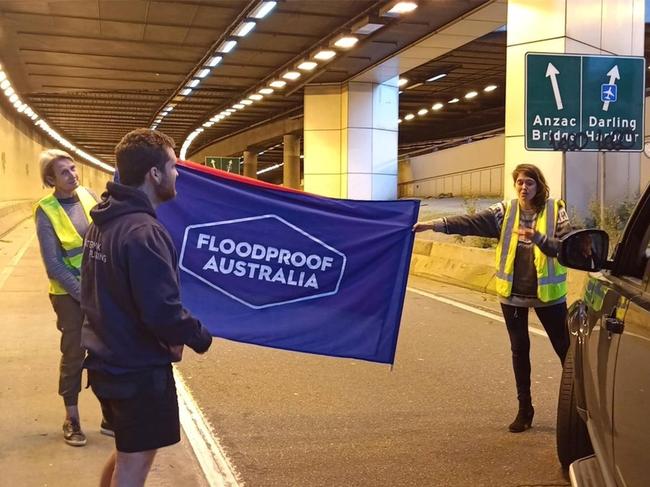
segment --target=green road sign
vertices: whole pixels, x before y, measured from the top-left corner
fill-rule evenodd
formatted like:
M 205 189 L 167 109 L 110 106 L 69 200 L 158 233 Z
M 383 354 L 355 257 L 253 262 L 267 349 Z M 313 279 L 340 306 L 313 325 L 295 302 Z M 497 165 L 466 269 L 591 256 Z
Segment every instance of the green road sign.
M 205 165 L 210 167 L 232 173 L 241 174 L 241 159 L 237 157 L 229 157 L 209 156 L 205 156 Z
M 620 151 L 639 152 L 643 150 L 644 140 L 645 58 L 639 57 L 551 54 L 546 53 L 526 53 L 526 85 L 525 89 L 526 129 L 526 150 L 582 151 Z

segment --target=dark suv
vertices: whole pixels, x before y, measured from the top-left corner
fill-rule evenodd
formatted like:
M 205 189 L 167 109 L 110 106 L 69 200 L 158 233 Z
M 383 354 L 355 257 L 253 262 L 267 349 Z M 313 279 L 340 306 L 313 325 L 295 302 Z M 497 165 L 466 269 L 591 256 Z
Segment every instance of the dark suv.
M 573 486 L 596 486 L 643 487 L 650 486 L 650 208 L 650 185 L 637 205 L 613 254 L 612 260 L 608 260 L 608 235 L 600 230 L 582 230 L 571 233 L 562 242 L 559 259 L 566 266 L 591 272 L 583 296 L 570 307 L 568 323 L 571 339 L 571 346 L 564 365 L 558 404 L 557 429 L 557 448 L 560 462 L 567 469 Z

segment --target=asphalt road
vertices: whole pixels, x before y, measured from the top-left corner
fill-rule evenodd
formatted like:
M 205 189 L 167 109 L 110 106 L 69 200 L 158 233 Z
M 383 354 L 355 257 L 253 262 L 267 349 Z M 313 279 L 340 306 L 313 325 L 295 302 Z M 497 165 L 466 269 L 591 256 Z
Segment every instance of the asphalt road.
M 504 324 L 411 292 L 407 293 L 395 368 L 358 361 L 314 356 L 216 340 L 210 352 L 202 357 L 188 351 L 180 368 L 198 404 L 211 423 L 242 484 L 249 486 L 492 486 L 499 487 L 568 485 L 555 458 L 555 411 L 561 368 L 547 338 L 532 334 L 533 396 L 536 413 L 533 429 L 521 434 L 508 433 L 507 427 L 517 410 L 507 335 Z M 495 304 L 483 295 L 416 279 L 410 285 L 495 310 Z

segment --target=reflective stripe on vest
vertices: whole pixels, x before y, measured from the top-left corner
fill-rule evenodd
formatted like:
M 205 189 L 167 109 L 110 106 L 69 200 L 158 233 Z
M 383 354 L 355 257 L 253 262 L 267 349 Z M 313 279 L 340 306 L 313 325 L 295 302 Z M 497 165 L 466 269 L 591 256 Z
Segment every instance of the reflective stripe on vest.
M 496 251 L 496 290 L 499 295 L 507 298 L 511 295 L 514 270 L 514 263 L 518 241 L 519 215 L 519 202 L 515 199 L 506 203 L 505 211 L 501 234 Z M 538 246 L 534 244 L 534 260 L 537 277 L 537 297 L 543 302 L 549 302 L 565 296 L 567 292 L 566 283 L 566 276 L 567 270 L 554 258 L 549 258 L 541 252 Z M 544 209 L 538 216 L 535 227 L 536 231 L 550 238 L 554 238 L 559 206 L 559 202 L 549 198 Z
M 52 194 L 40 199 L 36 207 L 41 209 L 50 221 L 63 250 L 63 264 L 79 279 L 83 250 L 83 239 L 79 234 L 75 228 L 69 217 L 55 196 Z M 87 219 L 90 223 L 90 210 L 97 204 L 94 198 L 86 188 L 79 186 L 75 192 L 81 204 Z M 54 279 L 50 279 L 49 294 L 61 295 L 68 294 L 60 283 Z

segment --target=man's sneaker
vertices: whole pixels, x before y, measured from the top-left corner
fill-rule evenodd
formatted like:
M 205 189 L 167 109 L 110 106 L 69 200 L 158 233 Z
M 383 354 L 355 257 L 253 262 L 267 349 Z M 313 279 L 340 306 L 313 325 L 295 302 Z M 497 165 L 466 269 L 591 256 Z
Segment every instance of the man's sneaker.
M 87 441 L 86 437 L 82 431 L 79 424 L 78 420 L 73 420 L 67 419 L 63 425 L 63 430 L 64 440 L 68 445 L 75 446 L 82 446 L 86 445 Z
M 115 435 L 112 425 L 109 423 L 104 419 L 103 418 L 100 427 L 100 433 L 105 435 L 107 436 L 114 437 Z

